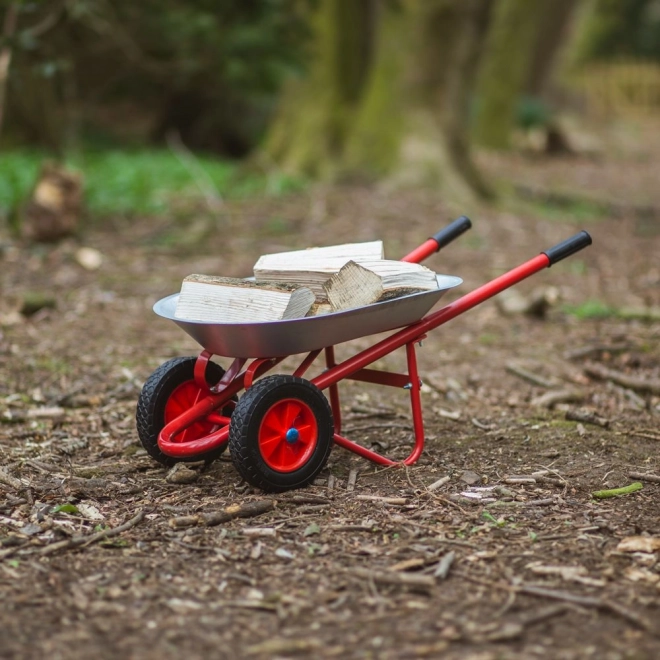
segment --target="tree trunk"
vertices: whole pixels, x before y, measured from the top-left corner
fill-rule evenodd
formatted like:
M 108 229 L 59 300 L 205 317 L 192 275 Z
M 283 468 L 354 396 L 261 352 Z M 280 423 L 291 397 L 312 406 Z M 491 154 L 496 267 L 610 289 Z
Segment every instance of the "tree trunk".
M 580 0 L 536 0 L 539 6 L 540 22 L 542 28 L 538 32 L 538 36 L 532 54 L 525 91 L 528 96 L 541 98 L 547 95 L 552 81 L 552 76 L 556 66 L 558 54 L 565 39 L 567 31 L 575 10 L 581 4 Z
M 477 88 L 477 111 L 473 134 L 476 141 L 484 146 L 497 149 L 508 149 L 510 136 L 514 123 L 516 105 L 527 80 L 530 64 L 530 58 L 540 28 L 538 4 L 529 0 L 500 0 L 494 13 L 493 24 L 488 36 Z
M 411 0 L 405 4 L 405 11 L 390 9 L 384 17 L 377 56 L 367 89 L 347 143 L 344 165 L 348 171 L 366 173 L 373 178 L 388 176 L 398 183 L 439 185 L 461 199 L 486 198 L 492 193 L 474 165 L 470 155 L 468 128 L 469 106 L 484 34 L 489 21 L 492 0 Z
M 315 49 L 311 56 L 311 64 L 305 79 L 292 82 L 284 92 L 280 110 L 272 125 L 265 147 L 266 154 L 273 159 L 286 171 L 324 177 L 334 174 L 343 150 L 346 133 L 350 125 L 351 115 L 359 101 L 364 87 L 364 81 L 370 66 L 373 49 L 372 45 L 378 0 L 323 0 L 319 4 L 312 21 Z
M 3 125 L 7 85 L 9 74 L 9 69 L 12 57 L 12 48 L 10 43 L 6 43 L 0 50 L 0 133 L 1 135 Z M 2 35 L 3 39 L 8 41 L 13 37 L 16 30 L 18 15 L 18 3 L 14 3 L 8 4 L 3 23 Z

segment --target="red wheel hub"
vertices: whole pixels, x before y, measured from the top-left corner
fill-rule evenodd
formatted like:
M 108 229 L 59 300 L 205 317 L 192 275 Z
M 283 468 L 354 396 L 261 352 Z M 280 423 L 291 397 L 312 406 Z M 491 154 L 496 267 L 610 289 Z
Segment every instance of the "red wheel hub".
M 208 390 L 202 389 L 198 386 L 194 380 L 189 380 L 177 386 L 170 396 L 165 406 L 164 417 L 164 426 L 188 410 L 204 396 L 208 393 Z M 206 436 L 218 429 L 218 425 L 206 419 L 200 419 L 176 436 L 176 440 L 183 443 L 184 442 L 195 440 Z
M 318 427 L 315 415 L 309 406 L 299 399 L 283 399 L 270 407 L 263 416 L 258 434 L 259 449 L 264 462 L 272 469 L 279 472 L 293 472 L 304 466 L 310 458 L 316 446 L 318 437 Z

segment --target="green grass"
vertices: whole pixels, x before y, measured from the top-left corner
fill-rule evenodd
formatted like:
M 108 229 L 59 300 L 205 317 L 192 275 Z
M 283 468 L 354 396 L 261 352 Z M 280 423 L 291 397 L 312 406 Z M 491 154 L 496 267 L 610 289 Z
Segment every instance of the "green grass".
M 64 159 L 67 166 L 84 174 L 85 205 L 93 216 L 165 214 L 175 205 L 180 208 L 187 201 L 202 200 L 203 195 L 196 177 L 175 153 L 166 149 L 110 150 L 88 150 Z M 236 163 L 206 156 L 196 156 L 195 170 L 204 170 L 204 186 L 209 182 L 224 199 L 262 195 L 280 195 L 304 188 L 304 182 L 281 174 L 259 174 L 243 172 Z M 0 215 L 6 215 L 26 198 L 33 186 L 42 161 L 48 157 L 39 151 L 18 149 L 0 154 Z
M 581 320 L 590 319 L 601 319 L 613 317 L 619 314 L 618 310 L 598 300 L 588 300 L 576 306 L 565 306 L 563 311 Z

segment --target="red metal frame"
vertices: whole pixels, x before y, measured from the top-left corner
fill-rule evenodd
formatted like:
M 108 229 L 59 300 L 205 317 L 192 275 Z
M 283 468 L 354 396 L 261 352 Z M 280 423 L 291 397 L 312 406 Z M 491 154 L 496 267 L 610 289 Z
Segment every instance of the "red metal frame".
M 523 264 L 485 284 L 417 322 L 398 331 L 337 365 L 333 346 L 324 348 L 326 370 L 310 381 L 321 390 L 328 390 L 334 421 L 334 443 L 380 465 L 411 465 L 417 461 L 424 448 L 424 428 L 415 345 L 423 339 L 428 332 L 550 265 L 550 257 L 542 253 Z M 410 455 L 402 461 L 395 461 L 341 436 L 341 416 L 338 382 L 345 379 L 349 379 L 409 389 L 414 431 L 414 444 Z M 208 389 L 208 394 L 189 409 L 162 429 L 158 441 L 160 449 L 167 455 L 178 458 L 193 457 L 215 448 L 228 441 L 230 418 L 213 413 L 224 408 L 238 392 L 251 386 L 254 380 L 270 370 L 285 358 L 255 359 L 244 371 L 245 359 L 236 359 L 216 386 Z M 407 372 L 402 374 L 366 368 L 394 350 L 406 346 Z M 182 441 L 182 432 L 203 416 L 223 426 L 207 436 L 189 441 Z M 403 259 L 419 261 L 437 250 L 437 243 L 431 239 Z M 206 350 L 200 354 L 194 371 L 196 382 L 203 380 L 206 389 L 205 372 L 210 356 Z M 302 377 L 322 351 L 317 350 L 307 354 L 293 374 Z

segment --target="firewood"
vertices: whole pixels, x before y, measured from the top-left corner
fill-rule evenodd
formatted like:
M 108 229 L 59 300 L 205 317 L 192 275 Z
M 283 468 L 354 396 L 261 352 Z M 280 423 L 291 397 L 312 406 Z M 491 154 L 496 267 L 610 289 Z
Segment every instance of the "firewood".
M 184 279 L 175 312 L 177 318 L 192 321 L 223 323 L 246 323 L 263 322 L 305 317 L 314 302 L 315 296 L 309 288 L 279 283 L 257 283 L 239 279 L 193 274 Z
M 350 260 L 322 286 L 333 311 L 359 307 L 418 291 L 437 289 L 437 280 L 434 272 L 418 264 L 387 260 L 369 260 L 358 263 Z
M 382 241 L 371 241 L 373 242 L 356 243 L 311 248 L 302 250 L 263 255 L 259 258 L 254 267 L 254 274 L 256 282 L 282 282 L 292 284 L 301 284 L 310 288 L 317 298 L 317 302 L 323 302 L 325 294 L 322 286 L 331 276 L 339 271 L 347 262 L 352 260 L 359 263 L 365 260 L 374 260 L 383 259 L 384 254 Z

